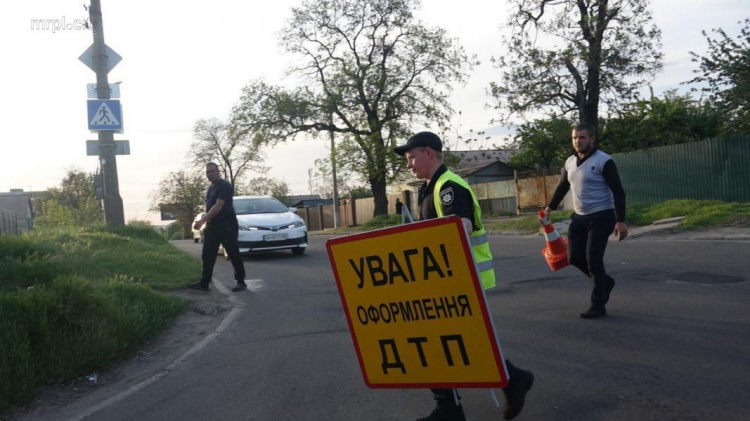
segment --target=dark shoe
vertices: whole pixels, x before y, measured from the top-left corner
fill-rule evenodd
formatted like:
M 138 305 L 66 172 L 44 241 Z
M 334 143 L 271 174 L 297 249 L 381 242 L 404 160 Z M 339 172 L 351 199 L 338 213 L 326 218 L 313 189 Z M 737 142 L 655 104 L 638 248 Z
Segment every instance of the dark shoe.
M 439 404 L 437 408 L 432 411 L 427 417 L 418 418 L 417 421 L 465 421 L 466 419 L 461 405 L 455 407 L 455 403 L 451 406 Z
M 590 308 L 585 312 L 579 314 L 581 318 L 588 319 L 593 319 L 602 317 L 606 315 L 606 309 L 604 305 L 598 304 L 592 304 Z
M 191 289 L 205 292 L 209 292 L 209 288 L 206 284 L 206 286 L 202 285 L 200 282 L 196 282 L 198 283 L 191 284 L 186 287 L 189 289 Z
M 510 420 L 515 418 L 522 410 L 525 404 L 525 398 L 528 391 L 532 388 L 534 381 L 534 374 L 530 371 L 518 369 L 516 375 L 510 378 L 508 386 L 503 390 L 506 400 L 506 404 L 503 415 L 505 420 Z
M 247 289 L 247 284 L 243 282 L 238 282 L 236 286 L 230 290 L 233 292 L 238 292 L 243 291 Z

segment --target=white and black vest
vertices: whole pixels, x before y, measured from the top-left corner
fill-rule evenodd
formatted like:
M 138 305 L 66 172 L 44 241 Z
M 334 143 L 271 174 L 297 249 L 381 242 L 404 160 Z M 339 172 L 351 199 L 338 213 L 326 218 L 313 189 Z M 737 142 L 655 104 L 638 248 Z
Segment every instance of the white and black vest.
M 603 170 L 605 163 L 612 159 L 609 155 L 599 150 L 597 150 L 583 162 L 579 168 L 577 165 L 577 156 L 573 155 L 568 158 L 565 164 L 565 168 L 571 188 L 575 213 L 581 215 L 586 215 L 610 209 L 614 209 L 614 200 L 612 192 L 603 175 Z

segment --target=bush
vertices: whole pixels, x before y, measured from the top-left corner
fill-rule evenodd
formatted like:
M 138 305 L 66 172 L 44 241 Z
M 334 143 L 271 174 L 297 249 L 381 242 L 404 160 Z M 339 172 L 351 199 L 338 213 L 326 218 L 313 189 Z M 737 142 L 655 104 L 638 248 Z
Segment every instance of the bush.
M 50 241 L 33 241 L 27 236 L 0 236 L 0 292 L 13 290 L 19 288 L 25 288 L 40 283 L 48 283 L 62 271 L 57 257 L 58 247 Z
M 91 370 L 100 369 L 118 355 L 131 350 L 166 326 L 187 304 L 184 300 L 152 291 L 148 286 L 120 277 L 96 284 L 77 277 L 64 277 L 42 286 L 0 295 L 0 368 L 0 411 L 29 400 L 39 386 L 69 379 Z
M 369 230 L 378 229 L 401 224 L 401 215 L 381 215 L 377 216 L 363 224 L 363 230 Z
M 50 227 L 35 229 L 33 233 L 12 237 L 0 237 L 0 365 L 0 412 L 29 400 L 41 385 L 67 380 L 100 368 L 133 349 L 162 329 L 184 308 L 186 303 L 182 300 L 156 291 L 183 287 L 200 272 L 200 262 L 168 244 L 166 240 L 149 225 L 136 224 L 123 227 L 95 225 L 82 228 Z

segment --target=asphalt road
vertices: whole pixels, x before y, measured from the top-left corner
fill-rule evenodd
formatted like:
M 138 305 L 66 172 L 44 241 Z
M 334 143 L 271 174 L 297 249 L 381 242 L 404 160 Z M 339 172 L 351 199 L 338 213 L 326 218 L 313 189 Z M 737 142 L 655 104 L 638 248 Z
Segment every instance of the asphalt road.
M 577 314 L 588 307 L 589 282 L 573 267 L 551 273 L 539 253 L 544 244 L 542 237 L 490 236 L 499 283 L 487 296 L 504 354 L 517 365 L 534 371 L 537 380 L 519 420 L 663 420 L 747 420 L 750 413 L 750 258 L 750 242 L 678 241 L 642 238 L 610 243 L 605 259 L 609 271 L 617 282 L 604 320 L 581 320 Z M 429 390 L 370 390 L 364 384 L 325 248 L 326 236 L 311 236 L 307 254 L 297 257 L 287 251 L 252 256 L 244 259 L 251 290 L 234 295 L 244 307 L 232 324 L 210 344 L 159 379 L 127 397 L 88 416 L 85 420 L 412 420 L 431 411 L 433 404 Z M 502 419 L 501 412 L 486 389 L 465 389 L 460 391 L 468 420 Z M 214 276 L 228 286 L 233 286 L 231 264 L 219 258 Z M 200 245 L 185 241 L 177 246 L 197 256 Z M 502 404 L 502 391 L 495 391 Z

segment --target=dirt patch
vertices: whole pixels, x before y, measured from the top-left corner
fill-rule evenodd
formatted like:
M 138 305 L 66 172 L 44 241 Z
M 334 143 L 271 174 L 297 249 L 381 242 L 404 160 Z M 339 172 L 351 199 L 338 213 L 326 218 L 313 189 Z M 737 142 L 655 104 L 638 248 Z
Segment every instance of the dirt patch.
M 172 291 L 171 294 L 191 301 L 188 309 L 176 317 L 172 325 L 137 351 L 114 363 L 105 370 L 88 374 L 71 381 L 43 388 L 32 403 L 9 414 L 0 415 L 0 420 L 14 421 L 39 420 L 52 420 L 65 418 L 62 413 L 74 412 L 76 406 L 91 406 L 90 401 L 95 403 L 125 390 L 155 375 L 186 352 L 194 345 L 214 331 L 232 308 L 227 296 L 214 289 L 209 293 L 188 290 Z

